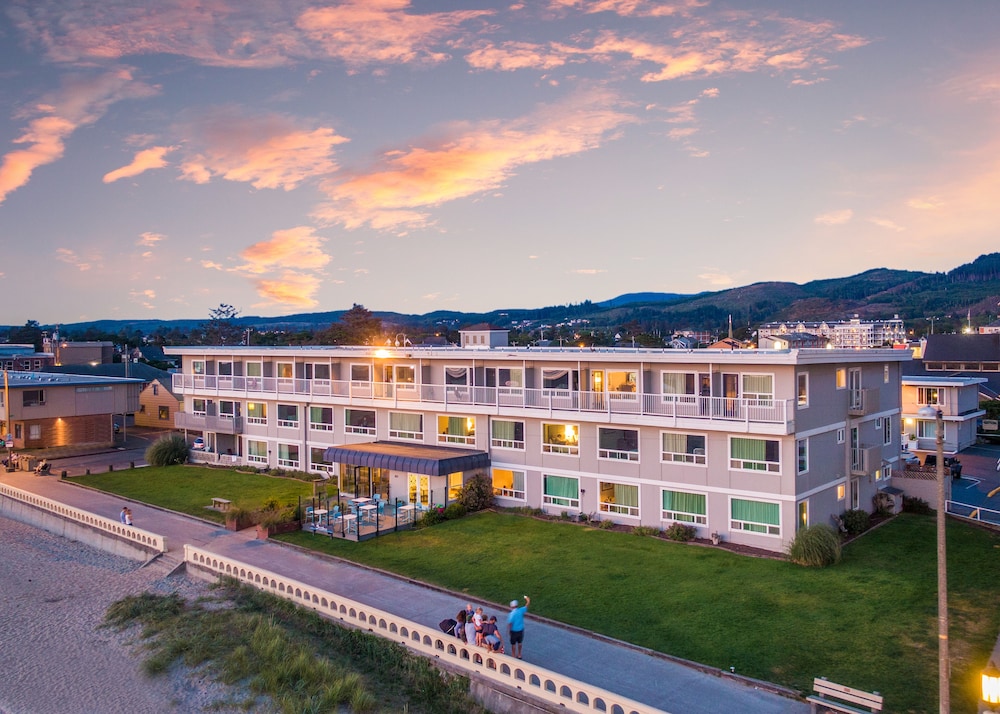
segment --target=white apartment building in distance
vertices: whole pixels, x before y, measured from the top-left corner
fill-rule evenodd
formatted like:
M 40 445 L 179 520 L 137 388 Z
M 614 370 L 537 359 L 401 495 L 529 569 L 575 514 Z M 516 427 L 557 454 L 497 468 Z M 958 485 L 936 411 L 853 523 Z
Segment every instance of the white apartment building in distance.
M 757 332 L 758 339 L 775 337 L 795 333 L 806 333 L 825 338 L 831 347 L 848 349 L 867 348 L 877 348 L 889 345 L 905 344 L 907 339 L 903 320 L 897 316 L 892 319 L 882 320 L 864 320 L 857 318 L 844 321 L 827 321 L 809 322 L 795 321 L 766 323 L 759 326 Z
M 664 528 L 675 522 L 693 525 L 701 538 L 716 533 L 724 540 L 781 552 L 804 524 L 827 523 L 851 507 L 872 511 L 875 492 L 889 485 L 900 454 L 900 366 L 910 351 L 810 349 L 777 351 L 513 347 L 497 343 L 496 335 L 463 334 L 463 346 L 324 347 L 177 347 L 170 351 L 182 357 L 182 372 L 173 376 L 173 389 L 183 397 L 184 412 L 176 415 L 175 426 L 203 433 L 209 450 L 220 461 L 317 472 L 337 480 L 343 493 L 405 501 L 421 508 L 449 502 L 473 473 L 490 474 L 499 506 L 531 506 L 558 515 L 592 514 L 624 524 Z

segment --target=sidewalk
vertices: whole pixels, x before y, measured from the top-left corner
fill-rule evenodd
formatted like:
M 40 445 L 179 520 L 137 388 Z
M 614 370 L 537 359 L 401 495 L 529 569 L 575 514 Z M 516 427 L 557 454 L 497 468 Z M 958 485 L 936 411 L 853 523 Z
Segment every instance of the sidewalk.
M 715 714 L 722 711 L 750 714 L 805 714 L 809 707 L 804 702 L 754 687 L 757 683 L 714 670 L 688 666 L 640 648 L 534 617 L 529 613 L 523 658 L 565 675 L 594 684 L 674 714 Z M 458 612 L 469 601 L 468 597 L 267 540 L 254 540 L 253 528 L 235 534 L 211 523 L 137 503 L 130 504 L 138 527 L 166 536 L 173 555 L 187 543 L 275 572 L 430 626 Z M 81 488 L 51 476 L 35 476 L 29 473 L 0 474 L 0 478 L 8 485 L 115 519 L 126 499 Z M 503 617 L 508 609 L 500 604 L 472 601 L 483 606 L 486 611 Z

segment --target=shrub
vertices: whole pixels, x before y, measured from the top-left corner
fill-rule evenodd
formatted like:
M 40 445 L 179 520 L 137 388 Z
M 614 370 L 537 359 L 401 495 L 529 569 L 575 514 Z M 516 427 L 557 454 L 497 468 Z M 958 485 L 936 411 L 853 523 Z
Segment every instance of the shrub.
M 600 520 L 598 523 L 598 527 L 601 529 L 608 530 L 614 528 L 615 524 L 613 520 L 607 519 L 605 520 Z
M 188 445 L 183 437 L 177 434 L 162 437 L 148 447 L 145 452 L 145 459 L 152 466 L 160 467 L 186 463 L 188 456 Z
M 640 525 L 635 527 L 632 532 L 634 535 L 641 536 L 652 536 L 657 535 L 660 531 L 656 527 L 646 526 Z
M 843 523 L 849 535 L 859 535 L 868 529 L 870 525 L 870 515 L 865 511 L 858 509 L 846 510 L 842 517 Z
M 476 474 L 463 486 L 458 500 L 464 507 L 467 512 L 475 512 L 491 508 L 495 502 L 491 478 L 484 474 Z
M 692 540 L 696 537 L 696 528 L 690 525 L 681 523 L 673 523 L 664 530 L 664 536 L 670 540 L 682 542 L 688 542 Z
M 458 519 L 463 517 L 466 515 L 467 511 L 466 507 L 460 502 L 452 502 L 444 509 L 444 519 L 449 520 Z
M 916 497 L 903 496 L 903 511 L 921 515 L 931 515 L 933 511 L 927 501 Z
M 841 558 L 841 545 L 838 533 L 832 528 L 824 524 L 816 524 L 800 529 L 789 546 L 788 556 L 791 561 L 802 566 L 815 567 L 825 567 L 839 562 Z
M 436 506 L 429 509 L 420 519 L 418 523 L 422 526 L 430 526 L 438 524 L 446 520 L 445 511 L 444 506 Z

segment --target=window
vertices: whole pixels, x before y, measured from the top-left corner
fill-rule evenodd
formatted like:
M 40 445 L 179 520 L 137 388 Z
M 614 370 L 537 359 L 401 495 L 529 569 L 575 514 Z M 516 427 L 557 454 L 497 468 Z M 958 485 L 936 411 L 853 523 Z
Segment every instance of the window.
M 543 504 L 575 508 L 579 508 L 579 482 L 577 478 L 547 475 L 543 475 Z
M 206 415 L 207 411 L 207 400 L 200 398 L 196 398 L 192 400 L 192 413 L 198 416 L 202 416 Z
M 742 395 L 744 399 L 762 401 L 769 401 L 773 399 L 774 390 L 773 387 L 773 375 L 769 374 L 742 374 Z
M 267 424 L 267 404 L 260 402 L 247 402 L 247 422 L 257 424 Z
M 445 367 L 444 372 L 445 380 L 445 384 L 449 386 L 467 386 L 469 382 L 469 371 L 467 367 L 461 366 L 457 367 Z
M 169 412 L 169 406 L 158 406 L 158 420 L 169 420 L 170 417 Z
M 548 453 L 574 455 L 579 455 L 579 426 L 574 424 L 562 424 L 542 423 L 542 453 Z
M 883 420 L 883 445 L 891 445 L 893 437 L 892 422 L 891 416 L 886 416 Z
M 288 363 L 278 362 L 276 365 L 276 377 L 280 379 L 292 379 L 294 376 L 294 367 L 292 363 Z
M 475 444 L 475 417 L 447 416 L 442 415 L 437 417 L 438 433 L 438 443 L 444 443 Z
M 278 427 L 295 428 L 298 426 L 298 410 L 296 405 L 291 405 L 277 404 L 277 423 Z
M 780 458 L 779 441 L 771 440 L 737 437 L 730 437 L 730 467 L 734 469 L 751 470 L 774 472 L 780 471 Z
M 403 387 L 415 385 L 415 370 L 413 366 L 409 365 L 395 365 L 395 383 Z
M 599 483 L 599 511 L 637 517 L 639 516 L 639 492 L 638 485 L 603 482 Z
M 205 364 L 205 360 L 193 360 L 191 364 L 192 366 L 192 374 L 202 376 L 206 374 Z
M 452 501 L 456 500 L 460 497 L 464 483 L 464 477 L 463 472 L 456 472 L 454 473 L 448 474 L 448 500 Z
M 797 405 L 801 407 L 805 407 L 809 405 L 808 373 L 802 373 L 797 374 Z
M 809 526 L 808 509 L 808 501 L 801 501 L 798 505 L 798 524 L 799 528 L 805 528 Z
M 364 364 L 352 364 L 350 369 L 351 377 L 351 381 L 356 382 L 371 382 L 371 370 L 370 365 Z
M 345 409 L 345 433 L 361 434 L 374 436 L 376 433 L 376 412 L 369 410 Z
M 663 520 L 700 524 L 707 524 L 707 498 L 705 494 L 692 493 L 679 491 L 662 490 L 661 516 Z
M 892 464 L 886 464 L 883 469 L 882 474 L 882 479 L 890 479 L 892 475 Z
M 146 405 L 144 404 L 140 404 L 139 412 L 142 414 L 145 414 L 146 412 Z
M 567 369 L 543 369 L 542 374 L 542 388 L 548 390 L 568 390 L 571 388 L 570 383 L 570 377 L 571 371 Z
M 666 395 L 685 395 L 694 396 L 696 393 L 696 374 L 692 373 L 668 372 L 662 373 L 662 392 Z
M 494 419 L 491 424 L 491 446 L 497 448 L 503 448 L 521 450 L 525 450 L 524 431 L 524 423 L 519 421 L 511 421 Z
M 637 380 L 637 372 L 633 371 L 609 371 L 607 374 L 607 391 L 611 392 L 632 393 L 636 392 Z
M 486 386 L 490 387 L 509 388 L 516 388 L 518 389 L 523 387 L 523 370 L 520 368 L 487 368 L 485 373 L 486 381 Z
M 799 439 L 797 442 L 797 473 L 802 474 L 808 472 L 809 468 L 808 451 L 808 439 Z
M 221 418 L 234 419 L 237 413 L 236 403 L 232 401 L 219 401 L 219 415 Z
M 493 482 L 494 496 L 510 498 L 520 500 L 525 500 L 526 496 L 525 491 L 525 472 L 497 468 L 493 468 Z
M 312 470 L 330 473 L 334 473 L 334 468 L 333 463 L 325 459 L 325 448 L 319 447 L 311 447 L 310 452 L 310 465 Z
M 918 389 L 918 404 L 929 405 L 945 405 L 944 390 L 937 388 L 930 388 L 922 387 Z
M 890 380 L 890 369 L 887 363 L 884 367 L 883 379 L 884 383 L 888 384 Z
M 28 429 L 28 440 L 40 440 L 42 436 L 40 424 L 29 424 Z
M 874 426 L 877 431 L 882 429 L 883 420 L 882 417 L 877 417 L 874 421 Z
M 248 378 L 261 378 L 263 373 L 262 364 L 261 362 L 247 362 L 245 365 L 245 373 Z
M 40 389 L 27 389 L 22 391 L 22 402 L 24 407 L 41 406 L 45 404 L 45 399 L 44 390 Z
M 844 428 L 839 428 L 836 434 L 837 444 L 844 444 L 846 439 L 846 432 Z
M 706 465 L 706 435 L 663 432 L 661 436 L 661 462 L 675 462 Z
M 846 496 L 846 484 L 838 484 L 836 492 L 837 494 L 837 500 L 840 501 L 844 500 Z
M 298 445 L 290 444 L 282 444 L 278 443 L 278 467 L 299 468 L 299 449 Z
M 837 390 L 845 389 L 847 385 L 847 377 L 846 368 L 837 368 L 835 374 L 835 385 Z
M 305 365 L 307 378 L 324 381 L 329 381 L 331 377 L 331 369 L 329 363 L 309 363 Z
M 937 433 L 936 420 L 917 420 L 917 438 L 936 439 Z
M 605 459 L 634 461 L 639 462 L 639 454 L 638 431 L 633 429 L 598 428 L 598 457 Z
M 217 374 L 220 376 L 227 376 L 231 377 L 233 374 L 233 364 L 230 360 L 225 362 L 217 362 Z
M 731 527 L 734 529 L 769 535 L 780 535 L 780 508 L 778 503 L 766 502 L 733 498 L 731 502 Z
M 423 440 L 423 435 L 422 414 L 410 413 L 390 412 L 389 417 L 389 438 L 396 438 L 416 440 Z
M 329 407 L 310 406 L 310 422 L 309 426 L 310 430 L 325 431 L 333 431 L 333 409 Z
M 153 396 L 158 396 L 159 394 L 159 387 L 158 383 L 155 382 L 151 384 L 151 388 Z
M 267 444 L 263 441 L 247 440 L 247 462 L 267 464 L 268 460 Z

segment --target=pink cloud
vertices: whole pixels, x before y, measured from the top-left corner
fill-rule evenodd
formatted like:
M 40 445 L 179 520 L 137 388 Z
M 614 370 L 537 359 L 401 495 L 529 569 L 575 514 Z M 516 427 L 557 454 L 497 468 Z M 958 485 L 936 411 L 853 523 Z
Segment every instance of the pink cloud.
M 262 278 L 255 281 L 257 293 L 267 301 L 254 306 L 261 307 L 274 303 L 297 307 L 308 308 L 316 305 L 317 301 L 314 297 L 320 286 L 320 280 L 314 275 L 298 273 L 289 271 L 281 274 L 278 278 Z
M 426 145 L 387 154 L 382 167 L 343 182 L 328 181 L 323 187 L 331 202 L 317 208 L 312 215 L 319 220 L 355 228 L 366 224 L 378 229 L 400 229 L 407 226 L 422 226 L 428 223 L 427 208 L 457 199 L 497 189 L 521 166 L 588 151 L 615 137 L 621 127 L 636 120 L 632 116 L 612 108 L 618 101 L 617 97 L 603 89 L 579 94 L 562 103 L 542 108 L 529 116 L 505 122 L 496 120 L 450 126 L 445 139 Z
M 314 234 L 314 228 L 301 226 L 295 228 L 275 231 L 270 240 L 253 244 L 242 252 L 241 257 L 247 262 L 237 270 L 257 274 L 278 268 L 285 269 L 290 268 L 312 270 L 320 269 L 330 262 L 330 257 L 321 250 L 324 239 Z
M 554 8 L 573 9 L 590 14 L 602 12 L 610 12 L 623 16 L 654 17 L 665 17 L 685 13 L 693 9 L 708 4 L 702 0 L 682 0 L 681 2 L 667 3 L 650 0 L 550 0 L 550 6 Z
M 498 46 L 492 45 L 483 46 L 468 53 L 465 59 L 474 68 L 487 70 L 510 71 L 522 69 L 529 69 L 549 70 L 563 65 L 570 61 L 574 55 L 578 55 L 577 51 L 558 45 L 544 45 L 513 41 L 504 43 Z
M 814 219 L 815 224 L 830 226 L 845 224 L 853 218 L 853 210 L 849 209 L 841 209 L 817 215 Z
M 149 232 L 145 232 L 140 235 L 140 240 L 135 244 L 145 247 L 152 247 L 161 241 L 165 239 L 165 236 L 155 233 Z
M 165 155 L 177 147 L 154 147 L 138 152 L 131 163 L 108 173 L 102 179 L 104 183 L 111 183 L 121 178 L 133 177 L 141 174 L 148 170 L 166 167 Z

